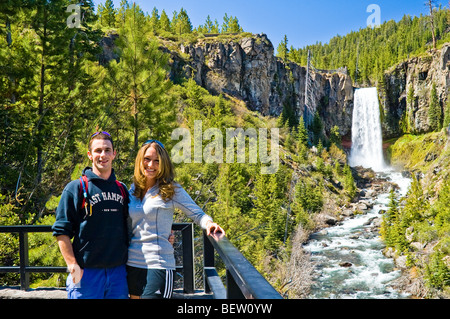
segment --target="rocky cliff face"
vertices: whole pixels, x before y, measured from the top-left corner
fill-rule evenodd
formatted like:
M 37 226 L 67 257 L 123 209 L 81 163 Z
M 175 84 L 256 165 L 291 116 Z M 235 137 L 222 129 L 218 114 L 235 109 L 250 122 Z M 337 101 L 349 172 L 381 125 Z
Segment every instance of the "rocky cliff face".
M 179 48 L 181 55 L 172 50 L 173 62 L 172 73 L 186 77 L 193 76 L 197 83 L 214 94 L 226 93 L 246 101 L 249 109 L 258 111 L 264 115 L 279 116 L 284 107 L 293 110 L 298 118 L 304 114 L 306 68 L 293 63 L 286 63 L 274 55 L 274 47 L 265 34 L 241 38 L 237 37 L 228 39 L 212 38 L 200 39 L 195 44 L 183 45 Z M 384 81 L 379 87 L 380 100 L 384 115 L 382 119 L 383 137 L 388 138 L 400 136 L 405 132 L 400 122 L 406 119 L 409 123 L 411 133 L 424 133 L 430 131 L 428 115 L 431 87 L 435 83 L 443 115 L 450 81 L 450 42 L 440 50 L 430 52 L 423 56 L 411 58 L 386 71 Z M 313 102 L 322 118 L 326 134 L 335 125 L 339 126 L 341 135 L 349 137 L 351 133 L 354 89 L 351 78 L 343 73 L 312 73 Z M 410 102 L 407 97 L 410 90 L 414 92 Z
M 178 52 L 172 50 L 172 78 L 181 76 L 186 77 L 193 76 L 197 83 L 213 94 L 225 93 L 241 99 L 246 102 L 249 109 L 260 112 L 264 115 L 278 116 L 282 113 L 283 107 L 291 109 L 299 118 L 304 112 L 306 68 L 293 63 L 286 63 L 274 56 L 274 47 L 265 34 L 248 37 L 224 39 L 201 39 L 194 44 L 181 45 Z M 322 118 L 326 134 L 335 125 L 339 126 L 341 135 L 346 135 L 350 133 L 352 121 L 353 97 L 353 88 L 351 78 L 345 74 L 339 73 L 312 73 L 313 99 Z
M 428 54 L 424 56 L 412 58 L 393 67 L 385 73 L 385 79 L 384 84 L 385 90 L 380 92 L 382 103 L 385 113 L 383 124 L 383 135 L 386 137 L 397 136 L 402 133 L 399 123 L 403 116 L 406 115 L 412 129 L 412 133 L 424 133 L 429 131 L 428 114 L 431 90 L 433 83 L 436 85 L 437 92 L 442 110 L 442 114 L 444 114 L 444 108 L 450 83 L 450 43 L 445 45 L 442 49 Z M 406 100 L 411 89 L 414 93 L 411 101 Z
M 242 37 L 237 36 L 223 37 L 199 38 L 195 43 L 181 45 L 165 40 L 162 49 L 171 54 L 172 60 L 170 76 L 176 82 L 181 78 L 189 78 L 193 76 L 197 83 L 213 94 L 225 93 L 245 101 L 248 108 L 264 115 L 279 116 L 285 107 L 294 113 L 298 118 L 304 114 L 306 68 L 294 63 L 286 63 L 274 55 L 274 47 L 265 34 Z M 380 100 L 384 115 L 382 119 L 383 137 L 387 138 L 399 136 L 403 133 L 400 122 L 406 113 L 413 134 L 429 132 L 428 115 L 431 87 L 435 83 L 443 114 L 450 82 L 450 42 L 440 50 L 422 56 L 409 59 L 393 67 L 385 72 L 384 82 L 379 87 Z M 312 100 L 324 123 L 325 133 L 329 133 L 332 127 L 336 125 L 340 128 L 340 133 L 348 139 L 351 135 L 354 90 L 351 78 L 343 73 L 330 73 L 312 72 Z M 112 59 L 119 59 L 114 52 L 114 44 L 117 34 L 110 34 L 102 40 L 103 52 L 99 59 L 102 64 L 106 64 Z M 407 104 L 407 95 L 410 90 L 414 91 L 412 101 Z

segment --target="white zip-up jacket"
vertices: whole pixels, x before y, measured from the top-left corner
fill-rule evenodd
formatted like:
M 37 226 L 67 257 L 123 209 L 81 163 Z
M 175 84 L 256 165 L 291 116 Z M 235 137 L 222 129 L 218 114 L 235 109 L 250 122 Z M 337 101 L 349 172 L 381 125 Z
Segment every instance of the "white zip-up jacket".
M 132 221 L 132 228 L 133 232 L 131 242 L 128 251 L 128 258 L 127 265 L 138 268 L 149 269 L 170 269 L 175 270 L 175 266 L 174 250 L 172 245 L 168 240 L 172 228 L 174 209 L 178 208 L 203 229 L 206 229 L 206 224 L 208 220 L 212 221 L 212 218 L 203 212 L 201 208 L 196 204 L 185 190 L 179 184 L 175 183 L 175 194 L 171 200 L 164 201 L 159 194 L 159 188 L 158 184 L 149 189 L 142 201 L 138 198 L 132 195 L 134 191 L 134 183 L 130 189 L 130 193 L 129 214 Z

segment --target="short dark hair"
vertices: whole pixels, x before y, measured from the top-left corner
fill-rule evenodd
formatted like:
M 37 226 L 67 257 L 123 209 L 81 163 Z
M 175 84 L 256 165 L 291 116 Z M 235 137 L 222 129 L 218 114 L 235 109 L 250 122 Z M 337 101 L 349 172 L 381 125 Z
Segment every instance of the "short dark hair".
M 113 150 L 114 150 L 114 145 L 113 140 L 111 136 L 108 132 L 102 131 L 104 132 L 97 132 L 92 135 L 91 136 L 88 146 L 89 151 L 93 151 L 91 149 L 93 140 L 99 139 L 104 140 L 108 140 L 111 142 Z

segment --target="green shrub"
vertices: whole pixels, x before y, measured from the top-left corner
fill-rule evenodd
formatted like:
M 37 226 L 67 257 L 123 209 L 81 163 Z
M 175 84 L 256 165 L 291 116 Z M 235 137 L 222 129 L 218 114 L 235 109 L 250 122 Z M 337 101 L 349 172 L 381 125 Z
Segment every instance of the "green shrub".
M 437 252 L 431 255 L 430 262 L 426 265 L 425 278 L 427 285 L 434 288 L 442 289 L 445 287 L 450 285 L 450 269 L 445 263 L 443 259 L 444 255 L 440 252 Z

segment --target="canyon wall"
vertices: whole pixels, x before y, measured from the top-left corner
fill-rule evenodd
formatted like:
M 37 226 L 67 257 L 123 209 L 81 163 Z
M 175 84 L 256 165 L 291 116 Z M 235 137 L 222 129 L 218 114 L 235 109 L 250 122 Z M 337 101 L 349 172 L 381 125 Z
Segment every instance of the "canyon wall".
M 428 117 L 432 85 L 435 84 L 440 106 L 443 114 L 445 109 L 450 81 L 450 44 L 445 44 L 440 50 L 430 51 L 418 57 L 411 58 L 391 68 L 385 72 L 383 87 L 380 90 L 380 96 L 381 104 L 384 110 L 384 118 L 382 122 L 384 137 L 393 137 L 401 135 L 403 132 L 400 122 L 405 115 L 411 127 L 411 133 L 419 134 L 429 132 L 430 128 Z
M 286 63 L 274 55 L 274 47 L 265 34 L 248 37 L 221 39 L 205 39 L 189 45 L 181 45 L 180 49 L 182 57 L 172 51 L 173 60 L 172 73 L 189 77 L 193 76 L 197 83 L 205 88 L 213 94 L 226 93 L 246 101 L 249 109 L 257 111 L 264 115 L 279 116 L 285 107 L 290 108 L 299 118 L 304 112 L 306 68 L 292 62 Z M 378 83 L 382 121 L 383 138 L 399 137 L 406 132 L 401 123 L 403 116 L 409 121 L 410 133 L 418 134 L 429 132 L 428 116 L 431 88 L 435 84 L 440 105 L 443 115 L 445 107 L 450 79 L 450 44 L 446 44 L 440 50 L 430 51 L 418 57 L 411 58 L 392 67 L 385 72 L 383 83 Z M 321 117 L 327 135 L 335 124 L 340 128 L 341 135 L 349 138 L 351 134 L 354 89 L 352 79 L 346 73 L 312 72 L 313 102 Z M 411 101 L 407 98 L 409 90 L 413 90 Z
M 245 101 L 248 108 L 269 116 L 279 116 L 285 107 L 294 113 L 298 118 L 304 114 L 306 68 L 294 63 L 286 63 L 274 55 L 274 46 L 264 33 L 247 37 L 199 39 L 195 44 L 181 45 L 179 51 L 171 51 L 172 59 L 172 66 L 171 77 L 176 83 L 176 78 L 180 76 L 186 78 L 193 77 L 197 83 L 213 94 L 225 93 Z M 350 133 L 352 120 L 353 98 L 353 88 L 351 78 L 343 73 L 333 73 L 311 72 L 312 82 L 313 101 L 323 121 L 325 133 L 329 132 L 333 126 L 338 125 L 343 136 Z
M 243 100 L 250 110 L 257 111 L 264 115 L 278 117 L 286 109 L 297 118 L 304 115 L 306 68 L 295 63 L 285 61 L 275 56 L 274 47 L 265 34 L 252 35 L 246 34 L 199 38 L 189 44 L 182 44 L 161 38 L 161 49 L 171 54 L 170 77 L 176 84 L 185 79 L 193 77 L 197 83 L 215 95 L 223 93 Z M 411 58 L 392 67 L 384 73 L 384 81 L 377 85 L 379 92 L 383 138 L 397 137 L 405 133 L 404 125 L 405 119 L 409 122 L 410 133 L 420 134 L 430 131 L 428 116 L 431 88 L 435 83 L 440 106 L 444 115 L 450 81 L 450 43 L 445 45 L 439 50 L 426 52 L 420 56 Z M 336 125 L 340 128 L 340 134 L 348 140 L 351 135 L 354 89 L 351 77 L 345 73 L 333 72 L 311 71 L 312 101 L 318 111 L 324 125 L 324 133 L 328 135 L 332 127 Z M 103 52 L 99 59 L 102 64 L 106 64 L 112 59 L 120 59 L 114 52 L 114 41 L 118 35 L 112 34 L 102 40 Z

